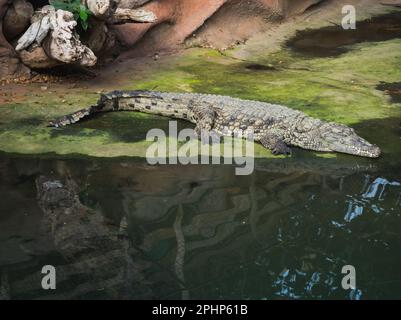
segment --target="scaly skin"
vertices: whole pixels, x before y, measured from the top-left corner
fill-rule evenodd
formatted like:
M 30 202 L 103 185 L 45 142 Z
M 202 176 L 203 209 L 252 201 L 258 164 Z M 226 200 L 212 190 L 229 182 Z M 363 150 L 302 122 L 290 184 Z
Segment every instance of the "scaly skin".
M 306 149 L 325 152 L 338 152 L 365 157 L 378 158 L 381 153 L 379 147 L 370 143 L 357 135 L 353 129 L 344 125 L 332 122 L 327 122 L 310 117 L 303 113 L 283 106 L 257 101 L 245 100 L 224 96 L 188 93 L 166 93 L 151 91 L 114 91 L 107 94 L 102 94 L 98 104 L 50 122 L 50 126 L 59 127 L 74 123 L 83 118 L 99 112 L 120 111 L 134 111 L 155 114 L 189 121 L 196 124 L 196 132 L 211 131 L 226 136 L 246 136 L 251 129 L 254 133 L 253 139 L 260 142 L 274 154 L 287 154 L 291 153 L 290 145 Z

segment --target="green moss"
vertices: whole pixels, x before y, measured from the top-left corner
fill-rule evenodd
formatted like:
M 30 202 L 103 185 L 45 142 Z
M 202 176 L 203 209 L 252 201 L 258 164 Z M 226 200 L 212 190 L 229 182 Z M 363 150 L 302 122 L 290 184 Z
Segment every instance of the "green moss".
M 219 94 L 283 104 L 303 111 L 311 116 L 355 126 L 359 132 L 397 157 L 401 155 L 399 139 L 394 140 L 398 133 L 394 126 L 401 117 L 401 105 L 391 104 L 388 95 L 374 88 L 381 81 L 392 82 L 401 80 L 400 54 L 401 39 L 390 41 L 357 45 L 348 53 L 335 58 L 322 58 L 306 59 L 294 55 L 285 49 L 254 61 L 241 61 L 221 55 L 219 52 L 207 49 L 189 49 L 183 55 L 173 58 L 161 68 L 151 70 L 151 74 L 134 76 L 123 89 L 150 89 L 164 91 L 199 92 Z M 135 156 L 144 157 L 146 149 L 150 143 L 144 140 L 148 130 L 155 127 L 167 129 L 168 122 L 164 118 L 137 114 L 109 114 L 63 129 L 53 129 L 45 127 L 47 121 L 58 116 L 74 111 L 96 102 L 98 95 L 80 90 L 70 90 L 62 99 L 56 95 L 48 94 L 30 98 L 25 103 L 2 105 L 0 109 L 0 150 L 18 153 L 43 153 L 54 152 L 60 154 L 78 153 L 87 155 L 107 157 L 122 156 Z M 245 67 L 254 62 L 274 65 L 276 71 L 252 71 Z M 256 157 L 271 157 L 270 153 L 258 144 L 255 149 Z M 378 132 L 371 132 L 373 118 L 375 124 L 385 124 Z M 390 127 L 385 119 L 392 119 Z M 325 157 L 333 157 L 338 155 L 318 155 Z

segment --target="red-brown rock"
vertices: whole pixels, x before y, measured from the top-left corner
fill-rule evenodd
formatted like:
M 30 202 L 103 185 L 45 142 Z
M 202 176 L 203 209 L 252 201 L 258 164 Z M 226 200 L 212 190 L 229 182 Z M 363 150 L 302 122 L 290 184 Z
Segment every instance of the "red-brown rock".
M 122 45 L 130 47 L 146 36 L 136 48 L 137 53 L 152 52 L 173 48 L 182 43 L 195 33 L 202 33 L 203 40 L 200 42 L 204 45 L 208 43 L 212 46 L 223 48 L 236 42 L 245 40 L 257 32 L 261 31 L 266 25 L 266 21 L 282 18 L 301 13 L 311 6 L 323 0 L 250 0 L 246 1 L 242 0 L 155 0 L 145 4 L 142 8 L 147 9 L 155 13 L 158 19 L 155 23 L 140 24 L 136 23 L 129 23 L 110 27 Z
M 4 16 L 3 27 L 3 31 L 5 36 L 8 41 L 12 40 L 16 38 L 20 35 L 28 28 L 30 24 L 30 20 L 33 14 L 34 10 L 32 4 L 24 0 L 14 0 Z

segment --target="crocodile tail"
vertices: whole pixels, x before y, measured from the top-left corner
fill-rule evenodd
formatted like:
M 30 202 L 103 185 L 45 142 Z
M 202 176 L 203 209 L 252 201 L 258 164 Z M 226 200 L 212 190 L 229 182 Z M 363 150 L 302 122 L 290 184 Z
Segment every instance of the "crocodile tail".
M 64 116 L 54 120 L 50 121 L 48 126 L 51 127 L 63 127 L 77 122 L 84 118 L 85 118 L 91 115 L 95 112 L 95 107 L 98 107 L 96 106 L 90 106 L 90 107 L 83 109 L 77 111 L 71 114 L 67 115 Z

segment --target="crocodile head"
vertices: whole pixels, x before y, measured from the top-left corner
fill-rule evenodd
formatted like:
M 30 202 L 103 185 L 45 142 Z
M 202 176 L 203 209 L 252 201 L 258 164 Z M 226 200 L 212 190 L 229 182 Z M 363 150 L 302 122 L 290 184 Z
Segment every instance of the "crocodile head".
M 365 157 L 376 158 L 380 156 L 381 152 L 380 148 L 376 145 L 370 143 L 356 134 L 354 129 L 338 123 L 329 122 L 317 121 L 313 125 L 302 129 L 306 129 L 296 140 L 298 146 L 308 149 L 325 152 L 337 152 L 360 156 Z

